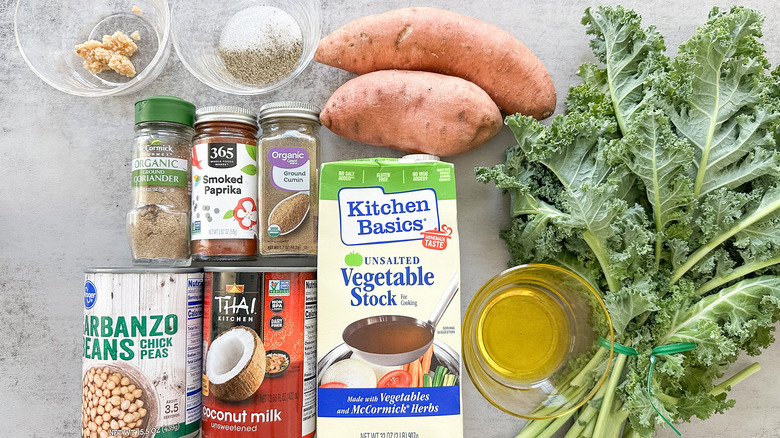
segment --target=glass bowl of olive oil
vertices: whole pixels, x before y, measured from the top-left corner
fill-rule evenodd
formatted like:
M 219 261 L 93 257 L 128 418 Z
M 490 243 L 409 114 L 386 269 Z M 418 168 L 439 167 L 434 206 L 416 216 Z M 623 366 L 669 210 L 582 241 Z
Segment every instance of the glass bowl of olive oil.
M 597 291 L 586 281 L 572 272 L 556 266 L 544 264 L 527 264 L 508 269 L 489 280 L 474 296 L 465 314 L 462 333 L 465 365 L 470 379 L 485 398 L 501 410 L 520 417 L 530 419 L 546 419 L 565 415 L 577 409 L 594 396 L 607 377 L 613 354 L 614 333 L 608 312 Z

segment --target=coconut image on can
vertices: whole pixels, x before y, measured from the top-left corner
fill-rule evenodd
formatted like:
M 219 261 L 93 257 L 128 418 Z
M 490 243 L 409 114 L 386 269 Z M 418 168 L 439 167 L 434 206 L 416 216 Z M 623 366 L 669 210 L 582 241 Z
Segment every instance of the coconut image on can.
M 253 395 L 261 385 L 265 375 L 266 361 L 265 352 L 262 341 L 258 335 L 251 327 L 237 326 L 222 333 L 212 342 L 207 355 L 206 373 L 210 386 L 210 390 L 216 398 L 225 401 L 242 401 Z

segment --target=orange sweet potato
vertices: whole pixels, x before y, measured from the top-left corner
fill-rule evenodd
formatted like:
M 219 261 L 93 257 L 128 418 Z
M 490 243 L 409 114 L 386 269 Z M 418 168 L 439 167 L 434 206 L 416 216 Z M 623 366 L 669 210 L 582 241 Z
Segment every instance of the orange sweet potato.
M 323 38 L 318 45 L 314 60 L 354 73 L 361 74 L 379 70 L 394 69 L 430 71 L 463 78 L 480 86 L 506 114 L 520 113 L 540 119 L 550 116 L 556 107 L 556 93 L 551 77 L 536 55 L 511 34 L 495 26 L 467 16 L 436 8 L 416 7 L 395 10 L 358 19 L 347 24 Z
M 323 125 L 338 135 L 353 140 L 374 145 L 385 146 L 410 152 L 419 152 L 443 156 L 448 156 L 468 151 L 481 145 L 498 133 L 502 126 L 501 112 L 486 93 L 474 84 L 460 78 L 428 72 L 393 70 L 385 70 L 358 76 L 339 87 L 328 100 L 320 116 Z

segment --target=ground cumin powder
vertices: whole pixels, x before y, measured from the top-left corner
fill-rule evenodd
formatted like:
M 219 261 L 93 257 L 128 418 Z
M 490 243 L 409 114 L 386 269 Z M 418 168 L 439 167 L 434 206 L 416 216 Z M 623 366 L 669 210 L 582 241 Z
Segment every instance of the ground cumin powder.
M 310 196 L 305 193 L 298 193 L 281 201 L 273 210 L 270 215 L 268 220 L 269 224 L 274 224 L 279 226 L 280 230 L 280 234 L 284 235 L 294 230 L 305 218 L 309 210 L 310 204 Z

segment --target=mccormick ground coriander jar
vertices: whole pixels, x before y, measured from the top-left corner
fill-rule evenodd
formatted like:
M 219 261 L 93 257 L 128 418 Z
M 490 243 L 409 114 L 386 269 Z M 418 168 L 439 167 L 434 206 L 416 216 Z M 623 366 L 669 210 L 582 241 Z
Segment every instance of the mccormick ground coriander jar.
M 307 103 L 283 101 L 263 105 L 258 114 L 261 130 L 259 160 L 260 167 L 259 198 L 259 224 L 260 254 L 266 255 L 281 254 L 294 254 L 309 255 L 317 253 L 318 199 L 318 160 L 320 143 L 318 133 L 320 125 L 318 108 Z
M 194 124 L 196 131 L 192 148 L 193 184 L 191 230 L 191 246 L 193 257 L 198 260 L 250 260 L 256 258 L 257 250 L 258 219 L 257 198 L 258 193 L 257 170 L 257 116 L 252 112 L 236 106 L 212 106 L 197 109 Z
M 189 234 L 191 156 L 190 151 L 192 138 L 195 132 L 192 127 L 196 107 L 191 103 L 172 96 L 152 96 L 135 102 L 135 134 L 132 157 L 132 209 L 127 216 L 127 226 L 134 265 L 186 266 L 190 265 Z

